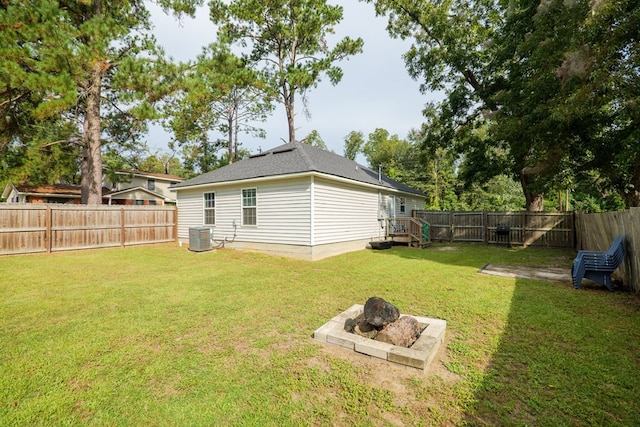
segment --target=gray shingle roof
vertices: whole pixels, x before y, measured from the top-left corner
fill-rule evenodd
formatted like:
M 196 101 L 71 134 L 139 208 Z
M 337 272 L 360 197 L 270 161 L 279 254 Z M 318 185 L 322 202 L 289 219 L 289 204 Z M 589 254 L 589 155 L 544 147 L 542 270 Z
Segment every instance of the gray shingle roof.
M 238 181 L 257 178 L 315 172 L 382 187 L 416 195 L 425 196 L 422 192 L 382 175 L 379 182 L 377 172 L 336 154 L 297 141 L 282 145 L 272 149 L 231 164 L 180 183 L 173 185 L 171 189 L 180 189 L 202 185 Z

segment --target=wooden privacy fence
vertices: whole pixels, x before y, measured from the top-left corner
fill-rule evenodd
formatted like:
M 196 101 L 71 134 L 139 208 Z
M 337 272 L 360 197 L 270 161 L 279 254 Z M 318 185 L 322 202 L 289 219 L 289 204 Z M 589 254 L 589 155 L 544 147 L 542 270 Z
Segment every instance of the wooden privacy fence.
M 156 206 L 101 206 L 42 204 L 1 204 L 0 209 L 0 255 L 113 247 L 176 241 L 177 233 L 177 211 L 176 207 Z
M 575 237 L 574 214 L 570 212 L 557 213 L 543 212 L 459 212 L 425 211 L 413 211 L 413 216 L 424 220 L 430 224 L 430 236 L 432 240 L 460 242 L 509 243 L 514 245 L 531 246 L 564 247 L 575 248 Z
M 624 286 L 640 294 L 640 208 L 632 208 L 625 211 L 598 213 L 576 213 L 577 249 L 604 251 L 608 250 L 616 236 L 622 235 L 625 254 L 623 262 L 614 275 L 623 280 Z

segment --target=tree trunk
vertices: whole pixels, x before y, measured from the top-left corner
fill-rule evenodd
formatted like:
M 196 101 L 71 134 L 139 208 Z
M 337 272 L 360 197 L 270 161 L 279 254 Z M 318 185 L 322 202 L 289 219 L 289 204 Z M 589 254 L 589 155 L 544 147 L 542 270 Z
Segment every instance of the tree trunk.
M 99 61 L 94 66 L 90 73 L 86 89 L 86 108 L 83 127 L 83 154 L 81 168 L 82 175 L 81 180 L 81 203 L 91 205 L 97 205 L 102 204 L 102 172 L 100 118 L 100 102 L 103 66 Z
M 285 102 L 285 105 L 284 105 L 286 112 L 288 124 L 289 138 L 289 142 L 295 141 L 295 103 L 294 92 L 288 90 L 285 83 L 283 90 Z
M 543 207 L 544 195 L 543 193 L 535 193 L 525 191 L 526 204 L 527 206 L 527 211 L 535 212 L 539 212 L 543 211 Z
M 539 212 L 543 211 L 544 193 L 537 191 L 533 191 L 531 188 L 531 184 L 529 178 L 529 174 L 522 172 L 520 176 L 521 180 L 521 184 L 526 201 L 526 207 L 527 211 L 535 212 Z
M 234 126 L 233 113 L 231 113 L 228 117 L 228 133 L 227 138 L 228 136 L 228 164 L 232 164 L 233 162 L 233 144 L 233 139 L 234 131 L 237 132 L 237 131 Z

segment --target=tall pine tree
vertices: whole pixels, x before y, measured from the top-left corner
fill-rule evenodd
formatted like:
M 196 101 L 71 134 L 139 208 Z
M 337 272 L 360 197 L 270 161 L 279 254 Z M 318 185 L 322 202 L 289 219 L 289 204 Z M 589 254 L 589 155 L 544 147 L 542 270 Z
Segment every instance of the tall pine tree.
M 81 152 L 81 165 L 82 203 L 100 204 L 102 199 L 102 164 L 101 151 L 104 140 L 136 140 L 145 129 L 144 120 L 152 116 L 151 102 L 157 101 L 164 88 L 167 63 L 162 60 L 160 53 L 149 33 L 151 27 L 145 2 L 141 0 L 87 0 L 83 1 L 61 0 L 6 0 L 0 3 L 0 57 L 4 58 L 0 65 L 0 109 L 6 119 L 0 128 L 3 147 L 20 140 L 23 143 L 33 136 L 35 128 L 49 120 L 65 120 L 74 124 L 76 132 L 64 135 L 64 140 L 48 141 L 43 143 L 77 144 Z M 197 0 L 160 0 L 161 7 L 176 13 L 193 13 Z

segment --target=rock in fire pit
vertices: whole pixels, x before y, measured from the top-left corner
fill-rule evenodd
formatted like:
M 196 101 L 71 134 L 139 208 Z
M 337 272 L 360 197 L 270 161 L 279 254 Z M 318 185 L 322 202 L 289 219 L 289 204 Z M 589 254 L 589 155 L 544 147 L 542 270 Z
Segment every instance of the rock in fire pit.
M 404 316 L 400 317 L 400 313 L 397 307 L 381 298 L 376 297 L 372 297 L 367 300 L 364 307 L 364 311 L 354 319 L 347 319 L 345 322 L 345 330 L 350 333 L 354 333 L 361 336 L 383 342 L 403 347 L 409 347 L 419 338 L 423 328 L 420 325 L 416 319 L 410 316 Z

